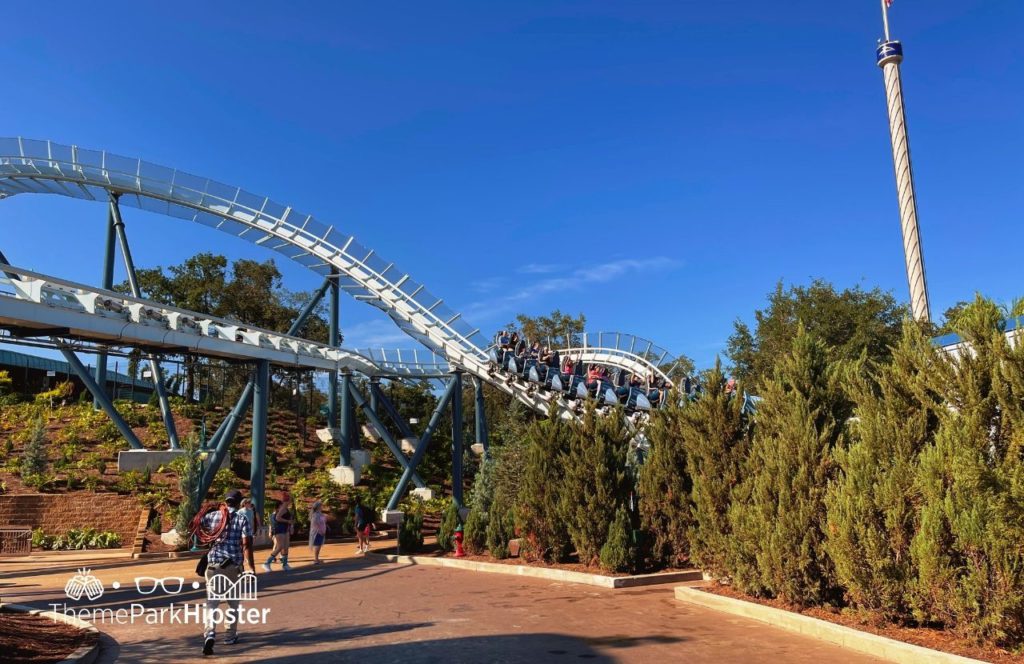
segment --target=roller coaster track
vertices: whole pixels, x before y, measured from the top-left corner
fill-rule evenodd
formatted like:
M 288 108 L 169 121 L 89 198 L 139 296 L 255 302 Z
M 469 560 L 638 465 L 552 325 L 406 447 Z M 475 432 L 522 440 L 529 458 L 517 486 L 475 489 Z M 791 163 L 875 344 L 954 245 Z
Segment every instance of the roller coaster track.
M 121 204 L 203 224 L 276 251 L 322 275 L 336 275 L 340 288 L 357 300 L 379 308 L 391 318 L 400 329 L 451 364 L 486 381 L 538 411 L 546 411 L 552 400 L 563 413 L 571 412 L 570 406 L 550 393 L 519 382 L 492 375 L 493 348 L 488 339 L 424 287 L 394 265 L 343 232 L 293 208 L 215 181 L 136 159 L 44 141 L 8 137 L 0 140 L 0 198 L 26 193 L 47 193 L 107 203 L 110 193 L 118 196 Z M 659 349 L 658 356 L 635 346 L 630 348 L 583 346 L 567 350 L 585 361 L 597 360 L 645 375 L 656 374 L 671 380 L 675 359 Z M 258 331 L 259 338 L 269 340 L 274 333 Z M 410 368 L 397 360 L 396 367 Z M 354 355 L 345 360 L 357 363 Z M 148 303 L 134 302 L 144 308 Z

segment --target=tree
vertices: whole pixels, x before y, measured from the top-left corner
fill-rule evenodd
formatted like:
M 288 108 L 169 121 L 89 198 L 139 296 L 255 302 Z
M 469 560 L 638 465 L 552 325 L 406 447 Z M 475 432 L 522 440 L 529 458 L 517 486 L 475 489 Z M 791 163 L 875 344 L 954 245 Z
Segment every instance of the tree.
M 524 336 L 531 341 L 539 341 L 543 344 L 558 347 L 574 346 L 579 344 L 586 325 L 586 317 L 581 313 L 574 317 L 557 309 L 546 316 L 531 317 L 524 314 L 518 314 L 516 318 L 519 328 Z M 513 329 L 518 326 L 510 323 L 506 328 Z
M 715 366 L 702 375 L 701 383 L 709 387 L 697 400 L 687 404 L 676 413 L 671 408 L 665 411 L 665 417 L 675 414 L 678 420 L 679 455 L 685 458 L 687 473 L 692 483 L 690 496 L 692 513 L 686 535 L 694 564 L 718 578 L 728 576 L 728 559 L 732 535 L 728 517 L 732 489 L 743 479 L 743 467 L 750 450 L 752 427 L 744 411 L 743 384 L 739 382 L 734 393 L 728 393 L 721 387 L 725 382 L 720 361 L 716 360 Z
M 631 551 L 630 533 L 631 527 L 631 522 L 628 511 L 625 505 L 620 505 L 612 522 L 609 527 L 605 542 L 600 551 L 600 562 L 602 567 L 611 572 L 623 572 L 632 570 L 635 558 Z
M 563 465 L 572 433 L 571 426 L 552 409 L 548 419 L 535 422 L 528 428 L 525 458 L 525 465 L 517 503 L 517 521 L 527 544 L 526 553 L 544 560 L 561 562 L 569 555 L 570 542 L 566 521 L 562 513 L 561 491 L 564 472 Z
M 876 288 L 866 292 L 858 286 L 838 292 L 831 284 L 819 279 L 806 286 L 794 286 L 786 291 L 781 281 L 768 296 L 767 308 L 755 311 L 755 327 L 753 331 L 742 321 L 736 320 L 734 334 L 729 338 L 727 355 L 733 363 L 732 372 L 755 389 L 772 376 L 773 368 L 791 348 L 798 326 L 802 323 L 807 333 L 823 342 L 831 360 L 855 360 L 865 351 L 869 360 L 885 362 L 890 354 L 890 348 L 900 337 L 902 320 L 907 314 L 906 306 L 898 304 L 892 295 Z
M 695 406 L 691 404 L 680 405 L 678 398 L 671 398 L 667 406 L 651 413 L 651 419 L 646 430 L 646 436 L 650 444 L 650 450 L 639 470 L 638 492 L 638 508 L 641 525 L 650 539 L 648 554 L 654 563 L 666 563 L 672 566 L 680 566 L 690 557 L 690 544 L 687 531 L 691 526 L 691 480 L 687 468 L 687 459 L 682 432 L 686 415 L 684 411 Z
M 9 372 L 5 370 L 0 370 L 0 395 L 6 394 L 10 388 L 14 381 L 10 378 Z
M 32 424 L 28 439 L 24 447 L 20 469 L 20 476 L 27 481 L 31 479 L 35 482 L 44 475 L 48 466 L 48 459 L 45 444 L 45 422 L 40 416 Z
M 909 548 L 917 572 L 912 599 L 917 619 L 943 623 L 968 636 L 1013 647 L 1024 639 L 1024 426 L 1024 344 L 1011 345 L 1004 334 L 1004 310 L 978 296 L 954 321 L 955 330 L 971 348 L 934 365 L 928 379 L 949 407 L 938 410 L 940 424 L 933 443 L 922 449 L 915 474 L 916 487 L 920 494 L 920 525 Z
M 609 528 L 619 508 L 628 501 L 631 485 L 626 467 L 626 459 L 631 436 L 621 408 L 616 408 L 606 415 L 598 416 L 593 404 L 589 402 L 581 422 L 574 424 L 568 451 L 564 456 L 564 476 L 561 499 L 561 512 L 565 515 L 568 532 L 582 564 L 592 565 L 598 562 L 600 551 L 607 537 Z
M 823 343 L 799 325 L 789 353 L 782 356 L 771 380 L 764 382 L 763 400 L 759 403 L 751 452 L 744 467 L 744 478 L 735 490 L 728 515 L 735 549 L 733 576 L 738 586 L 746 592 L 777 597 L 802 606 L 822 603 L 835 595 L 834 576 L 824 549 L 825 490 L 831 477 L 832 449 L 838 442 L 849 411 L 847 402 L 838 386 L 838 369 L 829 362 L 829 354 Z
M 846 383 L 856 405 L 848 449 L 835 450 L 839 474 L 827 495 L 828 519 L 826 548 L 835 565 L 837 580 L 845 587 L 848 598 L 857 607 L 879 612 L 889 620 L 903 620 L 908 616 L 912 584 L 915 572 L 910 554 L 911 542 L 919 524 L 918 507 L 922 496 L 915 485 L 915 469 L 920 451 L 933 439 L 942 405 L 938 395 L 928 386 L 927 371 L 938 361 L 937 352 L 916 324 L 907 321 L 890 363 L 878 365 L 858 364 L 863 370 L 850 372 Z

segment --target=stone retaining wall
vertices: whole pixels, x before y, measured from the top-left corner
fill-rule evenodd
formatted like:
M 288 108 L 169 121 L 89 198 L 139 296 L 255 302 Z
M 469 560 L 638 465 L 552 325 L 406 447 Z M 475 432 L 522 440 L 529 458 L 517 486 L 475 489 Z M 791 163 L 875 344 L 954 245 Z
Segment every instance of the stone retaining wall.
M 41 494 L 0 495 L 0 526 L 19 526 L 32 528 L 41 527 L 46 535 L 63 534 L 73 528 L 92 527 L 99 531 L 112 531 L 120 534 L 122 547 L 132 547 L 140 522 L 142 509 L 134 497 L 111 494 L 94 494 L 78 493 L 71 497 L 63 495 Z

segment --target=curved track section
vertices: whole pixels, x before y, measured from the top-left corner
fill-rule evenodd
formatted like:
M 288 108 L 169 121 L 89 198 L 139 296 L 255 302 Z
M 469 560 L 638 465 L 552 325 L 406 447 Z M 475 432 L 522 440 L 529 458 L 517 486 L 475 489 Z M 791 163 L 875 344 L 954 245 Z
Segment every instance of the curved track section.
M 538 411 L 546 411 L 553 396 L 517 383 L 494 379 L 488 370 L 490 342 L 477 329 L 471 326 L 423 286 L 393 264 L 357 242 L 355 238 L 292 208 L 228 185 L 136 159 L 44 141 L 8 137 L 0 140 L 0 198 L 23 193 L 45 193 L 106 202 L 111 193 L 118 195 L 122 204 L 200 223 L 276 251 L 322 275 L 336 274 L 341 288 L 356 299 L 380 308 L 406 333 L 457 366 L 511 394 Z M 615 365 L 616 354 L 607 354 L 608 362 Z M 567 406 L 558 402 L 563 413 L 570 412 Z

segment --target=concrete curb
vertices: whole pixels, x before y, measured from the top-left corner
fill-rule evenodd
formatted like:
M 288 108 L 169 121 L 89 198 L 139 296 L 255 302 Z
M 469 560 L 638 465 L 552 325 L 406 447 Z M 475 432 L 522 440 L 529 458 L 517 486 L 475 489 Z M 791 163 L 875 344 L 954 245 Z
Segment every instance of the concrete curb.
M 83 631 L 97 633 L 97 641 L 91 646 L 82 646 L 56 664 L 92 664 L 98 657 L 100 645 L 98 636 L 99 630 L 93 625 L 78 618 L 55 612 L 42 610 L 25 605 L 9 603 L 0 603 L 0 609 L 34 615 L 39 615 L 77 628 Z
M 981 661 L 935 650 L 872 634 L 822 620 L 776 608 L 710 593 L 695 588 L 679 586 L 675 588 L 675 599 L 723 612 L 756 620 L 780 628 L 886 660 L 903 664 L 955 664 L 980 663 Z
M 512 565 L 427 556 L 410 556 L 390 554 L 370 553 L 369 555 L 383 558 L 392 563 L 444 567 L 470 571 L 530 577 L 561 582 L 581 584 L 614 589 L 635 587 L 659 584 L 676 583 L 701 580 L 701 572 L 697 570 L 618 577 L 556 569 L 536 567 L 524 565 Z

